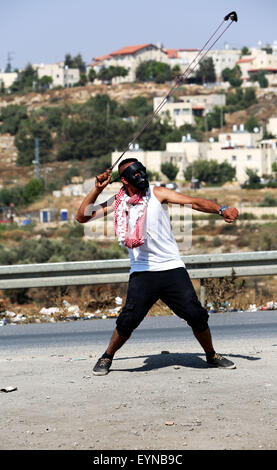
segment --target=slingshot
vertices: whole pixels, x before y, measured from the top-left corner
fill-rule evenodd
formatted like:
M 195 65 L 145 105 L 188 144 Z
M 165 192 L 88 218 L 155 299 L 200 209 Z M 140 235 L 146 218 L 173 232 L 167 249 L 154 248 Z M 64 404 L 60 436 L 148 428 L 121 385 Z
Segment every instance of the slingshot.
M 175 82 L 167 94 L 160 103 L 145 123 L 139 130 L 123 152 L 109 169 L 112 170 L 118 163 L 124 155 L 131 147 L 158 113 L 167 101 L 172 95 L 175 91 L 189 76 L 206 56 L 210 50 L 216 43 L 225 33 L 228 29 L 233 23 L 238 21 L 237 12 L 233 11 L 225 16 L 223 20 L 202 48 L 183 73 L 175 78 Z M 226 27 L 222 30 L 224 22 L 231 20 Z M 215 37 L 218 33 L 218 35 L 215 39 Z M 112 180 L 110 184 L 113 182 Z

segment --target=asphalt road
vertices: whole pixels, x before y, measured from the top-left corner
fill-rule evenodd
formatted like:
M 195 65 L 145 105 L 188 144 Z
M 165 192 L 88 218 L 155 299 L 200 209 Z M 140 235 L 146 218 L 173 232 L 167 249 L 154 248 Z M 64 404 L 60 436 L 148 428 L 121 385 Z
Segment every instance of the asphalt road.
M 7 325 L 0 328 L 0 349 L 11 349 L 65 347 L 77 345 L 105 345 L 109 340 L 115 325 L 115 319 L 108 319 L 104 320 L 80 320 L 68 322 L 35 324 Z M 229 340 L 264 337 L 277 339 L 277 311 L 260 311 L 256 312 L 238 312 L 232 313 L 210 314 L 209 324 L 214 339 Z M 130 340 L 134 343 L 150 343 L 183 342 L 191 337 L 191 330 L 185 322 L 174 316 L 163 317 L 146 317 Z
M 236 363 L 236 370 L 209 369 L 203 352 L 186 323 L 175 317 L 147 317 L 125 345 L 117 352 L 109 374 L 103 377 L 97 377 L 92 374 L 92 367 L 106 346 L 115 324 L 115 320 L 92 320 L 47 324 L 7 325 L 0 328 L 0 388 L 15 387 L 11 393 L 0 393 L 1 418 L 0 427 L 0 450 L 109 450 L 113 451 L 124 450 L 277 450 L 277 444 L 277 353 L 277 312 L 271 311 L 254 312 L 210 314 L 210 325 L 216 350 Z

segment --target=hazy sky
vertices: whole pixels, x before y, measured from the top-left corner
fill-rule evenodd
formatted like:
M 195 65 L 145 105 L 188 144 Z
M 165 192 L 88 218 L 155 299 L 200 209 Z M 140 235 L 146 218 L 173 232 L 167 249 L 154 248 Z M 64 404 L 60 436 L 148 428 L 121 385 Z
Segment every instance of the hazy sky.
M 238 12 L 239 23 L 233 23 L 227 32 L 217 44 L 216 48 L 223 48 L 226 41 L 230 47 L 240 48 L 245 45 L 255 47 L 260 40 L 265 44 L 277 40 L 276 20 L 277 16 L 277 0 L 139 0 L 0 0 L 0 69 L 5 69 L 8 52 L 12 53 L 12 67 L 25 67 L 27 63 L 51 63 L 63 60 L 66 53 L 73 55 L 80 53 L 88 64 L 94 56 L 100 56 L 128 45 L 160 42 L 167 48 L 201 48 L 206 41 L 220 23 L 225 15 L 234 9 Z

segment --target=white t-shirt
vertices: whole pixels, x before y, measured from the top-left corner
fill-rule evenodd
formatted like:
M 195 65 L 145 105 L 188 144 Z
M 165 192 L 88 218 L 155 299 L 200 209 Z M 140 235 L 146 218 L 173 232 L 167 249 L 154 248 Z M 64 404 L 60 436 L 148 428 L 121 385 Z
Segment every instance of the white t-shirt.
M 130 274 L 137 271 L 156 271 L 167 270 L 185 266 L 181 258 L 179 250 L 171 229 L 168 207 L 166 203 L 161 204 L 154 194 L 154 187 L 150 186 L 147 196 L 148 198 L 148 203 L 146 217 L 144 225 L 144 244 L 138 247 L 131 249 L 128 248 L 131 266 Z

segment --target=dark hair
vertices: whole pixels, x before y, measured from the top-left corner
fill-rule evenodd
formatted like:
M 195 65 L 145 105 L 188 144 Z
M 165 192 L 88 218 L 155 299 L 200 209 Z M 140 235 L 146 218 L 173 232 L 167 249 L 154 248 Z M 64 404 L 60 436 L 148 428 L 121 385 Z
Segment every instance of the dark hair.
M 125 159 L 119 163 L 118 168 L 118 169 L 125 164 L 134 162 L 138 162 L 139 161 L 135 158 L 129 158 Z

